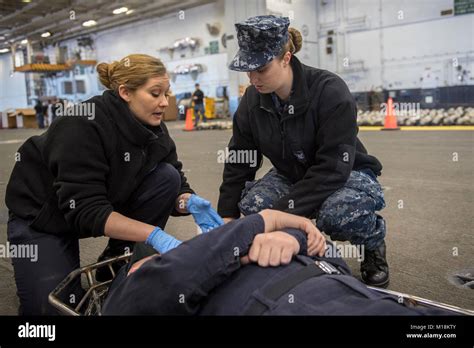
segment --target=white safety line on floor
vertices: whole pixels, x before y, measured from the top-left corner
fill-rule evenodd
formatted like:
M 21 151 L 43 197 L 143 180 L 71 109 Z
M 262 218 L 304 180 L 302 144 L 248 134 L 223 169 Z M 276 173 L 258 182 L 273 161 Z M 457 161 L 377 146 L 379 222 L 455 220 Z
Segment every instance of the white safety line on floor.
M 0 145 L 5 144 L 12 144 L 21 143 L 25 141 L 27 139 L 13 139 L 11 140 L 6 140 L 0 141 Z

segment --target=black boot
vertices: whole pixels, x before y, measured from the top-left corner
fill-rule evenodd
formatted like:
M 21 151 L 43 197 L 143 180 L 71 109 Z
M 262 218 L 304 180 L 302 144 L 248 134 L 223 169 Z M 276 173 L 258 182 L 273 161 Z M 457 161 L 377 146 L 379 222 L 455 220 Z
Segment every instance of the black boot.
M 364 250 L 364 259 L 361 265 L 361 275 L 362 279 L 367 285 L 386 288 L 389 282 L 389 269 L 388 264 L 386 258 L 386 246 L 385 241 L 378 247 L 374 250 Z

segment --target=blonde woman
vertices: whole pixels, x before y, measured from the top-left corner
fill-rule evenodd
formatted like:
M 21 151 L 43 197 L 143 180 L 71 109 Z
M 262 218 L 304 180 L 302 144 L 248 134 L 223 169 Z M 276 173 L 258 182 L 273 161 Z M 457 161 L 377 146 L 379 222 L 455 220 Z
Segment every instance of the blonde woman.
M 163 63 L 158 59 L 147 55 L 133 54 L 110 64 L 102 63 L 97 66 L 100 81 L 108 89 L 100 96 L 96 96 L 55 120 L 46 133 L 29 138 L 19 149 L 20 160 L 15 165 L 6 191 L 6 202 L 9 209 L 8 238 L 11 245 L 38 246 L 37 262 L 18 258 L 12 259 L 20 304 L 20 315 L 54 314 L 54 309 L 47 302 L 48 293 L 71 271 L 79 267 L 79 238 L 106 236 L 110 237 L 109 243 L 100 260 L 132 250 L 134 242 L 144 242 L 149 252 L 165 252 L 180 243 L 162 230 L 170 215 L 185 215 L 191 213 L 204 232 L 222 224 L 222 220 L 212 208 L 209 202 L 195 195 L 182 171 L 182 165 L 178 158 L 175 145 L 163 121 L 168 103 L 170 81 Z M 75 286 L 67 300 L 77 299 L 81 292 L 80 286 Z

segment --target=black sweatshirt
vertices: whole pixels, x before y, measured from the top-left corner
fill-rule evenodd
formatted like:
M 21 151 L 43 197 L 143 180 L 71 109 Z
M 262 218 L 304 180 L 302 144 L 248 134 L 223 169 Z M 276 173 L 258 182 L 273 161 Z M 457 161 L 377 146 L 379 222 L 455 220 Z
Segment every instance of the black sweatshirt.
M 125 102 L 114 91 L 105 91 L 102 96 L 94 97 L 84 103 L 90 106 L 81 110 L 94 110 L 93 114 L 57 117 L 46 133 L 29 138 L 18 150 L 20 157 L 15 165 L 6 190 L 6 204 L 12 214 L 30 221 L 30 226 L 38 231 L 51 234 L 74 233 L 80 238 L 103 235 L 106 220 L 112 211 L 125 212 L 127 201 L 145 176 L 157 163 L 166 162 L 174 166 L 181 174 L 181 188 L 179 194 L 187 192 L 193 193 L 182 171 L 182 164 L 178 161 L 175 144 L 171 138 L 164 123 L 156 127 L 144 126 L 133 115 Z M 180 215 L 176 210 L 172 215 Z
M 378 159 L 368 154 L 364 146 L 358 138 L 357 113 L 355 101 L 343 80 L 332 72 L 305 66 L 293 55 L 291 62 L 294 76 L 292 94 L 289 101 L 289 108 L 279 118 L 270 94 L 259 94 L 253 85 L 247 88 L 233 119 L 233 135 L 229 143 L 229 152 L 243 150 L 255 151 L 258 163 L 262 163 L 262 155 L 266 156 L 280 173 L 292 181 L 293 185 L 289 193 L 274 204 L 274 209 L 286 211 L 297 215 L 316 218 L 320 208 L 325 199 L 344 185 L 349 177 L 351 171 L 369 168 L 377 175 L 381 175 L 382 166 Z M 256 172 L 260 168 L 252 163 L 225 163 L 218 205 L 218 213 L 223 217 L 240 217 L 238 205 L 246 181 L 254 180 Z
M 198 89 L 193 93 L 193 97 L 198 97 L 196 98 L 198 99 L 194 100 L 194 104 L 203 104 L 204 94 L 200 89 Z

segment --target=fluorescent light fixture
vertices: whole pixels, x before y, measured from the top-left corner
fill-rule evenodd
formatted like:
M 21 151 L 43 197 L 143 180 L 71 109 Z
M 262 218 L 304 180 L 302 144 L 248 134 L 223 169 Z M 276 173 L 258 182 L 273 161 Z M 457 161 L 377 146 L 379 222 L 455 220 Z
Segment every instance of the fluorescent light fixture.
M 9 52 L 9 49 L 7 48 L 2 48 L 4 49 L 0 49 L 0 53 L 5 53 Z
M 89 27 L 94 26 L 98 23 L 94 20 L 90 20 L 83 22 L 83 24 L 82 25 L 86 27 Z
M 25 44 L 24 45 L 28 43 L 28 40 L 27 39 L 23 39 L 22 41 L 21 39 L 21 44 Z
M 127 15 L 131 14 L 135 11 L 132 9 L 131 9 L 127 11 L 126 14 Z
M 128 11 L 128 8 L 126 7 L 122 7 L 118 8 L 114 10 L 113 9 L 113 14 L 117 14 L 115 15 L 119 14 L 124 13 Z
M 48 30 L 48 32 L 45 32 L 41 34 L 41 37 L 46 38 L 51 36 L 51 34 Z

